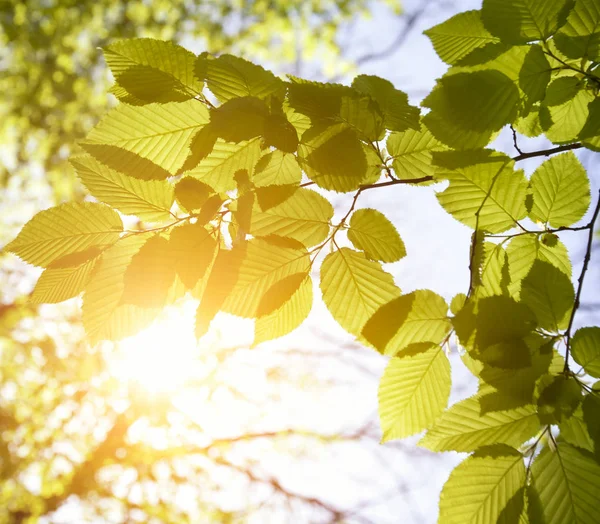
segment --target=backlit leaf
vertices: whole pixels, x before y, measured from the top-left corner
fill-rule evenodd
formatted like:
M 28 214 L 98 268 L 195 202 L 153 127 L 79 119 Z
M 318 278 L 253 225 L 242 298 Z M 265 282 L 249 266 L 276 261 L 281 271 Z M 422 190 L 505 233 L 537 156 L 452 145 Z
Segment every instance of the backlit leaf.
M 273 185 L 299 184 L 302 178 L 302 172 L 295 155 L 277 150 L 277 151 L 270 152 L 260 158 L 255 167 L 254 175 L 252 180 L 256 187 L 263 187 Z
M 583 367 L 586 373 L 595 377 L 600 378 L 600 327 L 585 327 L 576 331 L 571 341 L 571 354 L 574 360 Z
M 600 7 L 595 0 L 575 0 L 575 4 L 567 19 L 566 23 L 555 36 L 554 40 L 558 49 L 568 57 L 573 59 L 586 58 L 596 62 L 600 57 Z
M 36 304 L 45 303 L 58 303 L 76 296 L 80 294 L 84 289 L 91 276 L 98 257 L 95 257 L 80 265 L 74 267 L 56 268 L 51 268 L 45 269 L 38 280 L 31 296 L 31 301 Z
M 127 215 L 135 215 L 144 221 L 161 221 L 170 217 L 170 209 L 174 200 L 174 188 L 169 182 L 160 180 L 142 180 L 130 177 L 109 168 L 90 156 L 86 155 L 73 158 L 71 161 L 80 179 L 94 197 Z
M 392 358 L 387 365 L 379 385 L 379 413 L 384 441 L 406 437 L 422 431 L 431 425 L 447 405 L 451 385 L 450 366 L 443 349 L 436 345 L 423 351 Z
M 87 202 L 73 202 L 63 204 L 40 212 L 33 217 L 22 229 L 17 237 L 5 247 L 6 251 L 12 252 L 28 263 L 43 267 L 47 267 L 53 262 L 67 255 L 84 251 L 92 247 L 105 247 L 114 243 L 119 239 L 123 229 L 122 221 L 117 212 L 105 205 Z
M 389 153 L 393 158 L 393 167 L 397 177 L 403 180 L 417 179 L 429 176 L 433 176 L 437 168 L 432 163 L 432 152 L 445 150 L 447 147 L 435 138 L 424 126 L 421 131 L 407 130 L 401 133 L 393 133 L 389 135 L 386 144 Z
M 569 151 L 546 160 L 534 173 L 531 178 L 531 189 L 533 197 L 533 206 L 529 216 L 534 220 L 546 223 L 553 227 L 569 226 L 578 221 L 583 217 L 589 206 L 591 200 L 590 191 L 590 184 L 585 170 L 573 152 Z
M 492 411 L 482 414 L 480 408 L 479 397 L 475 395 L 453 405 L 441 415 L 418 444 L 433 451 L 473 451 L 482 446 L 494 444 L 505 444 L 516 447 L 535 435 L 542 426 L 536 412 L 535 406 L 531 405 L 503 411 Z
M 171 251 L 174 262 L 174 266 L 180 279 L 188 289 L 192 289 L 203 276 L 213 260 L 216 250 L 217 242 L 207 229 L 197 222 L 196 224 L 186 224 L 175 228 L 171 231 L 168 249 Z
M 385 262 L 394 262 L 399 260 L 405 256 L 406 252 L 404 244 L 393 224 L 380 212 L 374 209 L 358 209 L 352 215 L 349 223 L 348 238 L 356 249 L 364 251 L 368 258 Z
M 346 330 L 359 337 L 367 320 L 382 306 L 399 295 L 400 291 L 394 284 L 392 276 L 384 271 L 379 263 L 367 259 L 364 254 L 348 248 L 341 248 L 328 255 L 321 266 L 321 290 L 323 294 L 323 300 L 335 320 Z

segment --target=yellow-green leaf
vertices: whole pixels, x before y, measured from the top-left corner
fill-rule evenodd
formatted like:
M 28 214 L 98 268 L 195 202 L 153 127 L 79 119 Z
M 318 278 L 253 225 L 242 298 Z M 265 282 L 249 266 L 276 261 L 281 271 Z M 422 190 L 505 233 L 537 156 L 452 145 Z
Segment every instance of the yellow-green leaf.
M 25 261 L 38 266 L 47 267 L 53 262 L 67 255 L 81 252 L 92 247 L 103 247 L 111 245 L 117 241 L 122 233 L 123 225 L 118 213 L 106 205 L 87 202 L 74 202 L 63 204 L 40 212 L 27 222 L 17 237 L 4 248 L 15 254 Z
M 350 220 L 348 233 L 348 237 L 356 249 L 364 251 L 368 258 L 385 262 L 394 262 L 399 260 L 405 256 L 406 252 L 404 244 L 394 225 L 380 212 L 374 209 L 359 209 L 353 213 Z
M 400 291 L 394 283 L 391 275 L 382 270 L 380 263 L 368 260 L 364 254 L 348 248 L 341 248 L 328 255 L 321 266 L 321 281 L 320 285 L 325 304 L 336 321 L 346 330 L 359 337 L 367 320 L 382 306 L 399 295 Z
M 43 303 L 58 303 L 76 296 L 80 294 L 84 289 L 91 276 L 98 257 L 94 257 L 80 265 L 74 267 L 56 268 L 51 268 L 45 269 L 38 280 L 31 296 L 31 301 L 36 304 Z
M 578 330 L 571 340 L 571 354 L 574 360 L 583 367 L 587 374 L 595 377 L 600 378 L 600 327 L 595 326 L 593 327 L 585 327 Z
M 429 130 L 423 127 L 421 131 L 409 130 L 399 133 L 391 133 L 388 138 L 386 144 L 389 153 L 393 158 L 393 167 L 398 178 L 404 180 L 419 179 L 425 177 L 432 177 L 438 168 L 432 164 L 432 153 L 438 151 L 442 151 L 448 148 L 434 137 Z
M 383 435 L 383 442 L 394 439 L 404 438 L 419 432 L 430 426 L 446 407 L 450 392 L 451 383 L 450 364 L 442 348 L 436 345 L 414 353 L 392 358 L 389 362 L 380 381 L 378 397 L 379 401 L 379 414 Z
M 278 185 L 299 184 L 302 178 L 302 172 L 295 155 L 277 150 L 268 153 L 260 158 L 256 164 L 252 180 L 256 187 L 264 187 L 274 185 Z
M 170 215 L 170 209 L 174 200 L 174 190 L 172 184 L 166 181 L 158 180 L 142 180 L 130 177 L 107 167 L 89 155 L 74 157 L 71 161 L 80 179 L 94 197 L 127 215 L 135 215 L 144 221 L 159 221 L 167 219 Z

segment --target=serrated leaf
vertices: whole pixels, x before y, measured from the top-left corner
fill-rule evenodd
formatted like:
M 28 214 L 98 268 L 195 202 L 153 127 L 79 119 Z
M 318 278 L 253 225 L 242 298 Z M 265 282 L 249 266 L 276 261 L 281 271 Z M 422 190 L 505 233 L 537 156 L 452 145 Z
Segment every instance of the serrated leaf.
M 98 257 L 95 257 L 80 265 L 74 267 L 56 268 L 49 268 L 44 270 L 37 282 L 30 299 L 34 304 L 49 303 L 58 303 L 74 297 L 80 294 L 84 289 L 91 276 Z
M 83 300 L 82 313 L 83 325 L 92 346 L 101 340 L 116 340 L 130 336 L 149 324 L 158 313 L 159 309 L 146 309 L 131 305 L 120 305 L 124 288 L 124 278 L 125 272 L 132 258 L 144 244 L 148 238 L 148 234 L 141 234 L 127 237 L 105 251 L 97 264 L 92 278 L 86 286 Z
M 564 103 L 550 106 L 542 105 L 540 113 L 540 120 L 545 134 L 548 139 L 555 143 L 567 143 L 576 140 L 579 134 L 583 132 L 586 124 L 589 120 L 590 110 L 589 105 L 594 99 L 594 94 L 586 89 L 580 89 L 575 95 Z M 550 84 L 550 89 L 560 78 Z
M 302 171 L 296 159 L 295 155 L 277 150 L 268 153 L 260 158 L 256 164 L 252 181 L 256 187 L 264 187 L 274 185 L 300 184 L 302 177 Z
M 512 523 L 517 522 L 522 511 L 526 474 L 522 455 L 513 448 L 506 446 L 490 446 L 479 450 L 459 464 L 451 473 L 441 492 L 439 505 L 440 509 L 439 524 L 462 524 Z
M 143 102 L 158 102 L 179 101 L 191 98 L 201 93 L 203 85 L 201 81 L 194 76 L 195 55 L 186 49 L 171 42 L 156 40 L 148 38 L 137 38 L 115 42 L 104 48 L 104 54 L 106 61 L 119 85 L 127 92 Z M 128 101 L 126 96 L 123 101 Z
M 266 120 L 269 115 L 268 108 L 265 102 L 259 98 L 247 96 L 247 97 L 234 98 L 226 102 L 217 108 L 210 111 L 210 119 L 212 130 L 220 137 L 226 141 L 238 143 L 246 140 L 250 140 L 256 137 L 264 134 Z
M 190 176 L 186 176 L 179 180 L 175 186 L 174 190 L 174 194 L 180 207 L 191 213 L 200 210 L 214 191 L 210 186 Z
M 264 99 L 271 95 L 276 96 L 280 99 L 284 99 L 285 87 L 283 82 L 272 73 L 255 64 L 235 56 L 225 54 L 215 58 L 208 56 L 200 56 L 197 62 L 196 71 L 198 76 L 205 77 L 207 86 L 220 102 L 226 102 L 234 98 L 248 96 Z M 203 75 L 198 75 L 199 71 L 204 71 Z
M 452 320 L 455 329 L 461 343 L 469 352 L 470 356 L 491 366 L 507 369 L 513 369 L 530 366 L 531 362 L 531 355 L 526 340 L 536 326 L 535 316 L 526 305 L 522 304 L 507 296 L 491 296 L 468 302 Z
M 463 149 L 485 147 L 495 133 L 505 125 L 514 121 L 517 115 L 517 105 L 519 101 L 519 91 L 511 78 L 496 69 L 489 69 L 468 73 L 458 73 L 442 77 L 434 89 L 421 104 L 432 109 L 423 119 L 423 122 L 435 137 L 444 143 L 456 149 Z
M 430 39 L 436 52 L 441 59 L 448 64 L 455 65 L 474 51 L 499 42 L 498 38 L 492 35 L 485 27 L 481 19 L 481 10 L 471 10 L 457 14 L 440 24 L 429 29 L 424 32 Z
M 509 290 L 511 295 L 518 298 L 520 294 L 521 283 L 528 273 L 536 260 L 540 260 L 551 264 L 570 278 L 572 270 L 569 255 L 566 247 L 561 241 L 557 239 L 554 245 L 546 244 L 535 234 L 529 235 L 521 235 L 516 237 L 511 240 L 506 249 L 508 258 L 510 279 Z
M 374 209 L 359 209 L 354 212 L 350 219 L 348 233 L 348 238 L 352 243 L 356 249 L 364 251 L 368 258 L 385 262 L 395 262 L 406 256 L 406 251 L 404 243 L 393 224 L 380 212 Z
M 291 275 L 308 272 L 310 261 L 306 248 L 299 243 L 273 237 L 256 238 L 233 249 L 233 255 L 241 259 L 237 280 L 223 303 L 222 310 L 235 315 L 247 318 L 255 317 L 260 303 L 264 295 L 274 284 Z
M 298 188 L 287 198 L 277 205 L 262 208 L 259 199 L 254 208 L 249 233 L 255 236 L 265 236 L 273 234 L 294 239 L 309 247 L 319 243 L 326 239 L 330 230 L 330 222 L 333 216 L 333 208 L 329 201 L 314 191 L 304 188 Z M 282 186 L 281 191 L 285 191 Z
M 475 265 L 478 271 L 478 281 L 475 290 L 475 295 L 481 298 L 489 296 L 508 294 L 508 285 L 510 281 L 507 256 L 505 251 L 502 245 L 489 242 L 478 242 L 477 247 L 481 249 L 480 258 Z
M 273 113 L 268 116 L 265 122 L 265 127 L 263 137 L 266 145 L 270 146 L 287 153 L 296 153 L 299 142 L 298 132 L 292 123 L 287 118 L 284 112 L 280 113 Z
M 379 263 L 367 259 L 364 254 L 348 248 L 342 248 L 327 255 L 321 267 L 321 280 L 320 285 L 323 296 L 323 300 L 335 320 L 347 331 L 357 336 L 361 335 L 362 329 L 369 318 L 382 306 L 399 295 L 400 291 L 394 284 L 392 276 L 384 271 Z
M 537 400 L 538 414 L 542 423 L 547 425 L 560 423 L 563 420 L 570 418 L 581 403 L 582 399 L 582 395 L 581 388 L 574 378 L 560 374 L 555 376 L 549 375 L 543 376 L 536 386 L 537 392 Z
M 383 433 L 382 442 L 407 437 L 423 430 L 431 425 L 447 405 L 450 392 L 451 381 L 449 361 L 441 347 L 434 346 L 418 353 L 391 358 L 379 383 L 379 415 Z
M 341 101 L 344 96 L 353 97 L 357 96 L 358 92 L 353 88 L 339 84 L 331 83 L 323 83 L 301 79 L 288 75 L 291 81 L 288 87 L 288 99 L 290 107 L 297 113 L 308 116 L 313 124 L 322 119 L 333 119 L 339 116 L 341 107 Z
M 226 142 L 221 139 L 217 140 L 211 153 L 205 158 L 193 169 L 187 172 L 186 175 L 194 177 L 211 187 L 216 191 L 223 192 L 232 190 L 236 188 L 234 176 L 237 171 L 244 170 L 251 174 L 261 155 L 260 142 L 259 137 L 246 142 L 234 143 Z
M 160 308 L 165 305 L 169 290 L 173 284 L 176 276 L 174 253 L 170 248 L 169 240 L 157 234 L 147 240 L 137 253 L 133 255 L 124 275 L 124 288 L 121 301 L 125 304 L 131 304 L 143 307 L 151 307 Z
M 307 174 L 319 187 L 340 192 L 345 192 L 358 189 L 366 180 L 368 173 L 368 163 L 360 141 L 355 132 L 345 124 L 324 124 L 312 127 L 304 133 L 298 152 L 299 163 Z
M 458 294 L 454 296 L 450 304 L 450 310 L 453 315 L 456 315 L 462 308 L 465 304 L 467 299 L 467 296 L 463 293 L 458 293 Z
M 138 107 L 123 104 L 110 111 L 89 134 L 83 144 L 109 146 L 123 150 L 150 161 L 166 171 L 174 175 L 184 163 L 189 151 L 188 147 L 193 135 L 210 121 L 207 108 L 197 100 L 193 99 L 185 102 L 171 102 L 163 104 L 150 104 Z M 111 168 L 128 173 L 130 169 L 124 170 L 110 163 Z M 92 149 L 86 149 L 94 156 L 103 161 Z
M 448 307 L 443 298 L 429 290 L 418 290 L 408 294 L 395 298 L 380 307 L 369 319 L 362 331 L 363 336 L 382 353 L 393 356 L 404 350 L 408 351 L 412 344 L 428 343 L 439 344 L 450 330 L 451 325 L 447 315 Z
M 393 167 L 398 178 L 405 180 L 418 179 L 429 176 L 433 176 L 437 169 L 432 163 L 432 152 L 445 150 L 447 147 L 435 138 L 430 131 L 423 127 L 421 131 L 408 130 L 401 133 L 391 133 L 388 138 L 386 144 L 388 152 L 393 158 Z
M 597 61 L 600 57 L 600 7 L 595 0 L 575 0 L 575 4 L 568 17 L 566 23 L 555 36 L 554 40 L 558 49 L 568 57 L 572 59 L 587 58 L 593 61 Z
M 535 435 L 542 426 L 536 412 L 535 406 L 531 405 L 503 411 L 492 411 L 482 414 L 478 394 L 453 405 L 441 415 L 418 444 L 433 451 L 473 451 L 482 446 L 494 444 L 504 444 L 516 447 Z
M 535 103 L 544 99 L 547 87 L 551 78 L 552 69 L 540 45 L 532 45 L 526 55 L 519 76 L 519 86 L 525 95 L 527 102 L 527 108 L 529 108 Z
M 534 0 L 484 0 L 482 8 L 482 19 L 484 24 L 489 31 L 506 42 L 513 44 L 519 44 L 539 40 L 545 40 L 556 32 L 566 21 L 569 10 L 573 4 L 566 0 L 545 0 L 541 2 Z
M 536 260 L 528 274 L 522 282 L 520 295 L 521 301 L 529 307 L 535 314 L 539 326 L 553 333 L 557 333 L 562 329 L 566 329 L 568 324 L 575 297 L 573 286 L 569 277 L 554 266 L 547 262 Z
M 406 93 L 396 89 L 391 82 L 376 76 L 368 75 L 359 75 L 353 80 L 352 87 L 361 93 L 368 95 L 376 101 L 384 117 L 383 123 L 386 128 L 392 131 L 404 131 L 408 129 L 420 130 L 419 118 L 420 114 L 419 108 L 410 105 Z M 372 134 L 367 133 L 368 138 L 378 138 L 379 132 L 377 124 L 374 124 Z M 344 100 L 342 100 L 342 114 L 344 107 Z
M 269 287 L 259 302 L 255 315 L 259 318 L 270 314 L 281 308 L 285 303 L 289 301 L 298 290 L 308 275 L 307 273 L 297 273 L 285 277 Z
M 204 226 L 197 224 L 187 224 L 175 228 L 171 231 L 168 248 L 171 251 L 175 269 L 179 277 L 187 289 L 192 289 L 204 275 L 214 258 L 217 246 L 217 242 Z
M 592 326 L 594 327 L 585 327 L 577 330 L 571 340 L 571 354 L 573 358 L 578 364 L 582 366 L 587 374 L 600 379 L 600 327 Z
M 169 182 L 156 180 L 147 181 L 130 177 L 109 168 L 90 156 L 86 155 L 73 158 L 71 162 L 81 180 L 93 196 L 100 201 L 109 205 L 126 215 L 135 215 L 145 221 L 161 221 L 167 219 L 170 215 L 170 209 L 174 200 L 174 188 Z
M 256 319 L 255 324 L 255 335 L 253 347 L 263 342 L 284 336 L 298 327 L 306 318 L 312 309 L 313 297 L 312 279 L 307 275 L 299 287 L 289 299 L 281 307 L 269 314 Z
M 600 491 L 600 465 L 586 452 L 578 449 L 564 442 L 558 442 L 555 448 L 545 447 L 534 460 L 531 468 L 535 489 L 539 497 L 547 524 L 560 524 L 568 522 L 582 524 L 592 524 L 597 522 L 598 513 L 597 506 L 598 499 L 597 495 Z
M 441 171 L 436 174 L 438 178 L 450 180 L 450 185 L 442 192 L 437 194 L 439 202 L 454 218 L 471 227 L 486 230 L 493 233 L 502 232 L 515 226 L 517 222 L 525 217 L 527 213 L 525 199 L 527 194 L 528 184 L 522 170 L 514 171 L 510 162 L 501 158 L 494 162 L 469 166 L 451 171 Z
M 118 213 L 106 205 L 87 202 L 74 202 L 63 204 L 37 213 L 30 221 L 25 224 L 17 237 L 3 249 L 13 253 L 28 263 L 43 267 L 47 267 L 52 263 L 67 255 L 82 252 L 91 247 L 105 247 L 114 243 L 119 239 L 123 229 L 123 225 Z
M 584 419 L 583 409 L 581 404 L 570 417 L 562 420 L 559 425 L 560 431 L 560 439 L 565 441 L 579 448 L 592 452 L 594 452 L 594 442 L 590 436 L 587 426 Z M 600 415 L 600 411 L 596 414 Z
M 531 189 L 533 196 L 533 206 L 529 215 L 533 220 L 547 223 L 554 228 L 572 225 L 583 217 L 591 202 L 590 184 L 585 170 L 572 151 L 547 159 L 534 173 L 531 178 Z

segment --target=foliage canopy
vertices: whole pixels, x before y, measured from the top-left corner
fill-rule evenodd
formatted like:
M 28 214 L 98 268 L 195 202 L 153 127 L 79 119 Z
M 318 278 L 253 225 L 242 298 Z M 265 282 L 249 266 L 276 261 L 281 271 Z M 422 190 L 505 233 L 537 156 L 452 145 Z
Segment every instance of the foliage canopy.
M 361 75 L 349 86 L 313 82 L 290 76 L 285 81 L 259 66 L 232 55 L 193 54 L 169 42 L 149 39 L 124 40 L 105 47 L 105 58 L 116 80 L 112 91 L 122 103 L 107 113 L 81 144 L 84 152 L 71 161 L 96 203 L 66 203 L 37 214 L 5 249 L 45 269 L 33 295 L 37 302 L 57 302 L 83 293 L 83 321 L 91 343 L 128 337 L 150 323 L 162 308 L 189 293 L 199 300 L 195 335 L 202 337 L 219 311 L 257 320 L 255 344 L 287 334 L 303 323 L 313 304 L 313 276 L 318 275 L 323 300 L 334 319 L 360 341 L 391 357 L 378 391 L 384 441 L 427 431 L 419 445 L 432 450 L 472 452 L 451 474 L 441 494 L 439 522 L 595 522 L 600 473 L 599 392 L 589 377 L 600 377 L 600 327 L 573 328 L 590 256 L 594 226 L 600 210 L 597 199 L 587 224 L 579 225 L 592 201 L 587 173 L 572 151 L 581 147 L 600 150 L 598 121 L 600 7 L 593 0 L 484 0 L 482 9 L 459 14 L 426 32 L 439 55 L 451 67 L 421 104 L 430 110 L 422 117 L 406 95 L 382 78 Z M 399 185 L 423 185 L 445 183 L 434 188 L 442 208 L 473 231 L 470 253 L 471 286 L 448 303 L 431 289 L 403 294 L 383 265 L 408 256 L 396 227 L 377 209 L 355 209 L 362 192 Z M 455 335 L 465 363 L 479 381 L 478 393 L 447 408 L 451 384 L 450 364 L 444 349 Z M 545 135 L 555 147 L 511 157 L 487 147 L 505 125 L 526 136 Z M 556 233 L 567 231 L 587 234 L 587 252 L 575 287 L 568 252 Z M 328 192 L 353 193 L 348 211 L 335 222 Z M 517 163 L 534 156 L 549 156 L 529 179 Z M 124 226 L 121 215 L 138 216 L 134 226 Z M 573 361 L 582 366 L 582 373 L 573 372 Z

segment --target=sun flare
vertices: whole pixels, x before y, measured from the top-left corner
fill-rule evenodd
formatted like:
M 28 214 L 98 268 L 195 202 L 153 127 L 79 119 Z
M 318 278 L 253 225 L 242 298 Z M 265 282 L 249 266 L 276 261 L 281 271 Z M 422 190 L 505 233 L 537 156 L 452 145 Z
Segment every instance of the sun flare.
M 188 301 L 183 304 L 165 309 L 153 324 L 139 333 L 120 342 L 113 363 L 113 377 L 154 394 L 172 394 L 181 390 L 191 378 L 198 379 L 207 374 L 207 363 L 200 355 L 200 348 L 194 336 L 194 315 L 197 304 L 195 301 Z

